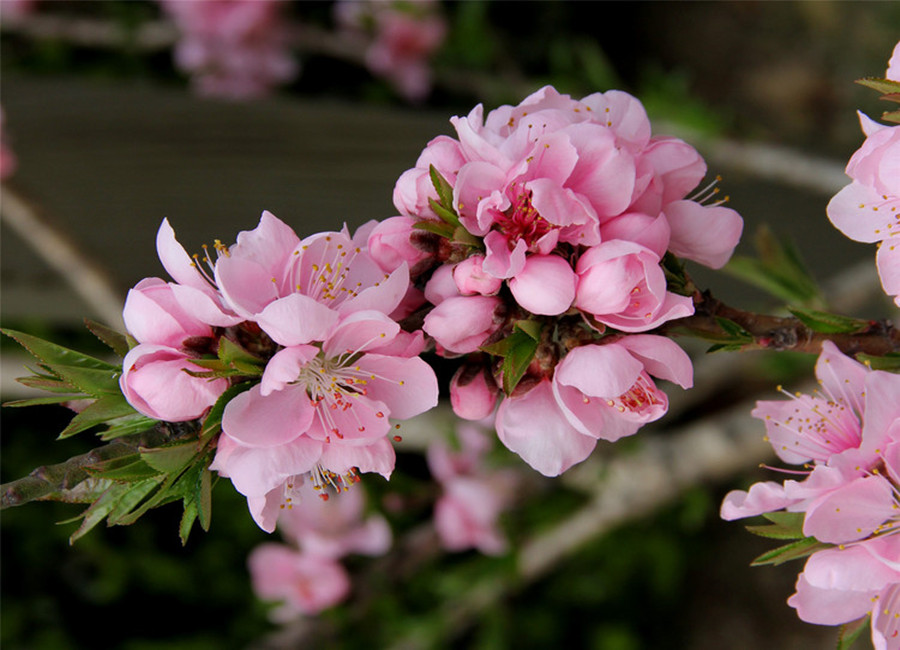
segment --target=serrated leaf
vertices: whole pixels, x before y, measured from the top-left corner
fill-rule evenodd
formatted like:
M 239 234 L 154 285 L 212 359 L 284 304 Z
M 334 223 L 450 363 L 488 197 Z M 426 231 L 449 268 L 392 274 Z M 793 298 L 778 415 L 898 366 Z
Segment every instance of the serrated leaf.
M 196 501 L 198 508 L 198 513 L 202 529 L 208 533 L 211 522 L 211 515 L 212 499 L 211 495 L 212 487 L 212 474 L 208 469 L 204 467 L 200 479 L 199 494 Z
M 221 337 L 218 351 L 218 358 L 227 366 L 231 366 L 239 369 L 246 368 L 251 374 L 261 375 L 265 365 L 265 361 L 252 354 L 236 343 L 225 337 Z
M 428 198 L 429 206 L 439 218 L 454 229 L 461 225 L 458 217 L 453 210 L 445 207 L 433 199 Z
M 254 381 L 247 381 L 229 388 L 220 396 L 207 415 L 202 425 L 200 435 L 201 444 L 205 444 L 207 440 L 221 429 L 221 422 L 224 409 L 228 402 L 239 394 L 247 390 L 258 383 Z
M 90 477 L 82 480 L 71 488 L 62 490 L 43 497 L 39 500 L 54 501 L 69 503 L 90 504 L 95 502 L 107 489 L 113 485 L 112 481 L 105 479 Z M 79 516 L 67 521 L 58 523 L 69 523 L 82 518 Z
M 121 482 L 132 482 L 141 481 L 155 476 L 159 476 L 160 472 L 146 463 L 139 458 L 128 464 L 115 468 L 98 472 L 92 468 L 87 468 L 92 475 L 98 478 Z
M 522 331 L 536 341 L 540 341 L 541 335 L 541 331 L 543 326 L 539 321 L 531 320 L 519 320 L 514 325 L 515 329 Z
M 860 362 L 867 363 L 873 370 L 885 370 L 893 372 L 900 372 L 900 353 L 889 353 L 881 357 L 861 354 L 856 357 Z
M 181 470 L 188 465 L 191 460 L 198 452 L 198 443 L 195 439 L 187 442 L 172 443 L 159 447 L 140 450 L 141 458 L 150 466 L 164 473 L 170 473 Z
M 121 394 L 115 395 L 104 395 L 90 404 L 83 410 L 75 415 L 68 425 L 59 435 L 57 439 L 64 439 L 93 427 L 127 416 L 137 413 Z
M 805 516 L 803 512 L 774 511 L 761 514 L 763 517 L 773 523 L 801 532 Z
M 895 81 L 884 78 L 872 77 L 868 77 L 856 80 L 856 83 L 875 90 L 883 94 L 890 94 L 900 92 L 900 82 Z
M 811 309 L 789 308 L 789 311 L 805 325 L 815 331 L 823 333 L 851 333 L 860 331 L 870 325 L 867 321 Z
M 72 520 L 68 520 L 60 523 L 67 523 L 81 519 L 83 520 L 80 526 L 69 538 L 69 543 L 72 544 L 90 531 L 105 518 L 113 509 L 124 492 L 123 488 L 128 487 L 123 484 L 116 484 L 114 483 L 90 506 L 82 513 L 77 517 Z
M 429 173 L 431 181 L 441 204 L 449 209 L 453 210 L 453 188 L 450 184 L 439 172 L 434 165 L 429 165 Z
M 182 545 L 186 545 L 188 539 L 194 523 L 198 516 L 198 506 L 196 501 L 187 501 L 184 506 L 184 510 L 179 527 L 179 534 Z
M 730 343 L 728 344 L 715 344 L 709 347 L 706 351 L 707 354 L 718 352 L 731 351 L 741 351 L 743 348 L 743 344 L 734 344 Z
M 737 323 L 725 318 L 716 316 L 715 319 L 717 324 L 723 331 L 728 340 L 734 340 L 735 342 L 748 343 L 753 341 L 753 337 L 750 333 Z
M 806 537 L 802 530 L 804 513 L 773 512 L 762 515 L 772 523 L 768 525 L 746 526 L 747 531 L 760 536 L 774 539 L 793 540 L 802 539 Z
M 60 365 L 60 366 L 115 370 L 121 370 L 117 366 L 93 357 L 55 344 L 25 333 L 7 329 L 2 329 L 0 331 L 15 340 L 34 356 L 49 366 Z
M 812 537 L 808 537 L 803 539 L 787 544 L 762 554 L 751 562 L 751 566 L 760 566 L 770 564 L 775 565 L 779 565 L 790 560 L 802 558 L 807 556 L 818 550 L 831 547 L 831 545 L 825 544 Z
M 448 224 L 435 222 L 430 220 L 422 220 L 413 224 L 413 228 L 427 231 L 449 239 L 453 236 L 454 231 L 453 227 Z
M 857 639 L 861 636 L 861 634 L 869 628 L 870 615 L 867 614 L 859 619 L 842 625 L 840 629 L 836 650 L 849 650 Z
M 36 398 L 29 398 L 11 401 L 3 404 L 4 407 L 19 407 L 54 404 L 59 404 L 75 400 L 83 399 L 85 395 L 77 394 L 75 395 L 60 395 Z
M 92 320 L 85 319 L 85 326 L 99 339 L 110 348 L 117 356 L 122 357 L 126 355 L 130 348 L 126 335 L 119 332 L 107 326 Z
M 151 478 L 128 484 L 132 488 L 123 493 L 112 510 L 107 514 L 108 525 L 127 525 L 134 522 L 137 519 L 131 517 L 134 510 L 146 497 L 152 493 L 163 480 L 162 475 L 158 475 Z
M 58 378 L 48 375 L 34 374 L 36 375 L 17 378 L 18 382 L 29 387 L 49 392 L 66 393 L 78 392 L 77 388 Z
M 504 358 L 502 366 L 503 382 L 503 389 L 506 394 L 510 395 L 523 377 L 535 355 L 538 345 L 538 341 L 522 331 L 516 331 L 507 339 L 514 339 L 509 351 Z
M 74 366 L 66 366 L 48 363 L 47 368 L 52 372 L 79 390 L 91 396 L 99 398 L 105 395 L 116 394 L 122 394 L 118 381 L 122 369 L 114 366 L 107 368 L 97 368 Z
M 896 123 L 900 123 L 900 110 L 897 111 L 885 112 L 882 115 L 882 120 L 891 122 Z
M 157 423 L 157 421 L 137 413 L 132 414 L 107 423 L 108 429 L 99 434 L 100 440 L 107 441 L 117 438 L 144 432 L 154 427 Z

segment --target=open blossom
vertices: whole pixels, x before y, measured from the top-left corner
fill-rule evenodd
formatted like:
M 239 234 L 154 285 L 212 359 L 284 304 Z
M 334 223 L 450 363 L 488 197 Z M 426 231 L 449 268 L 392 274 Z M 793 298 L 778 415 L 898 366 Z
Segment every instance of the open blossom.
M 900 137 L 900 126 L 884 126 L 860 113 L 861 127 L 867 137 L 861 148 L 852 155 L 845 172 L 853 181 L 832 198 L 827 207 L 827 214 L 833 225 L 850 239 L 867 243 L 879 242 L 876 263 L 884 291 L 900 306 L 900 247 L 897 239 L 900 234 Z M 887 78 L 900 81 L 900 43 L 897 43 L 886 74 Z
M 816 395 L 799 394 L 787 401 L 760 401 L 752 414 L 765 422 L 769 441 L 782 461 L 807 466 L 806 479 L 758 483 L 746 491 L 731 491 L 723 501 L 721 513 L 724 519 L 735 519 L 780 510 L 803 513 L 802 534 L 836 546 L 812 553 L 797 583 L 797 592 L 788 600 L 803 621 L 820 624 L 839 625 L 872 613 L 872 639 L 876 648 L 900 649 L 900 640 L 895 633 L 900 627 L 900 513 L 900 375 L 872 370 L 840 353 L 832 342 L 825 342 L 815 370 L 821 387 Z
M 551 379 L 544 379 L 526 392 L 503 399 L 496 416 L 496 429 L 501 441 L 535 469 L 547 476 L 555 476 L 587 458 L 600 438 L 612 442 L 635 433 L 642 426 L 663 416 L 668 409 L 668 397 L 656 385 L 650 375 L 674 382 L 685 388 L 692 386 L 692 366 L 687 354 L 671 340 L 654 335 L 631 335 L 606 344 L 580 346 L 569 352 L 556 368 Z
M 266 94 L 273 86 L 290 81 L 296 76 L 298 68 L 288 49 L 285 26 L 281 24 L 279 13 L 282 5 L 281 0 L 205 0 L 201 1 L 159 0 L 165 11 L 172 17 L 181 33 L 181 39 L 175 48 L 175 59 L 178 66 L 192 76 L 197 89 L 203 94 L 239 99 L 258 97 Z
M 718 269 L 727 262 L 741 234 L 742 220 L 737 213 L 716 203 L 704 204 L 716 191 L 711 186 L 689 197 L 707 171 L 702 159 L 692 147 L 675 138 L 651 136 L 650 123 L 639 100 L 617 90 L 576 100 L 547 86 L 514 106 L 502 106 L 485 115 L 480 104 L 466 116 L 451 118 L 457 139 L 441 136 L 430 142 L 413 168 L 402 174 L 394 189 L 395 206 L 403 214 L 423 222 L 439 219 L 428 200 L 439 201 L 430 170 L 432 166 L 452 188 L 452 207 L 469 236 L 469 258 L 460 262 L 458 249 L 450 261 L 461 294 L 495 295 L 506 284 L 516 305 L 537 316 L 559 316 L 581 310 L 589 319 L 629 332 L 647 331 L 666 321 L 693 314 L 692 300 L 667 292 L 660 260 L 668 251 Z

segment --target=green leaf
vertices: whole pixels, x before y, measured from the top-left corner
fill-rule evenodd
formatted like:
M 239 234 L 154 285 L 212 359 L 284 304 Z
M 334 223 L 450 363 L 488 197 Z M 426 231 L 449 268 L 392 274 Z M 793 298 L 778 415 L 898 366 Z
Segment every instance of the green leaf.
M 96 368 L 77 366 L 66 366 L 54 364 L 47 364 L 47 369 L 79 390 L 89 395 L 99 398 L 105 395 L 116 394 L 121 394 L 118 380 L 121 373 L 121 368 L 113 366 L 106 368 Z
M 68 425 L 59 435 L 57 439 L 64 439 L 93 427 L 122 417 L 136 414 L 135 410 L 120 393 L 116 395 L 104 395 L 90 404 L 83 410 L 75 415 Z
M 802 529 L 804 518 L 804 513 L 773 512 L 762 515 L 772 523 L 771 525 L 753 526 L 746 526 L 747 530 L 752 533 L 764 537 L 776 539 L 801 539 L 805 537 Z
M 857 355 L 858 360 L 869 365 L 873 370 L 885 370 L 893 372 L 900 372 L 900 353 L 891 352 L 882 357 L 862 354 Z
M 437 202 L 433 199 L 429 198 L 429 206 L 435 213 L 443 221 L 455 229 L 456 228 L 461 226 L 459 219 L 455 212 L 451 209 L 445 207 Z
M 266 361 L 252 354 L 236 343 L 225 337 L 221 337 L 218 351 L 218 358 L 226 365 L 245 372 L 244 374 L 261 375 Z
M 63 381 L 57 377 L 35 373 L 35 375 L 17 378 L 17 382 L 29 387 L 49 392 L 66 393 L 71 393 L 79 389 Z
M 805 325 L 814 331 L 831 334 L 836 333 L 851 333 L 860 331 L 869 326 L 869 322 L 867 321 L 811 309 L 789 308 L 789 311 Z
M 763 227 L 757 232 L 756 243 L 758 259 L 741 256 L 733 257 L 723 270 L 789 303 L 813 307 L 821 306 L 823 302 L 817 285 L 802 260 L 795 246 L 787 240 L 779 241 L 768 228 Z
M 198 516 L 198 505 L 196 501 L 190 501 L 185 503 L 182 517 L 179 528 L 179 534 L 182 545 L 186 545 L 188 539 L 194 523 Z
M 108 441 L 117 438 L 144 432 L 156 426 L 157 421 L 137 413 L 132 414 L 106 423 L 109 429 L 101 432 L 99 436 L 101 440 Z
M 81 519 L 83 520 L 81 526 L 69 537 L 69 543 L 72 544 L 90 531 L 105 518 L 112 510 L 127 488 L 124 484 L 120 484 L 114 483 L 90 506 L 80 515 L 73 520 L 69 520 L 59 523 L 67 523 Z
M 856 83 L 875 90 L 883 94 L 891 94 L 900 92 L 900 82 L 895 81 L 884 78 L 870 77 L 860 79 L 856 80 Z
M 204 467 L 201 476 L 198 496 L 196 502 L 198 506 L 200 523 L 203 530 L 208 532 L 211 522 L 211 515 L 212 499 L 211 495 L 212 489 L 212 474 L 208 468 Z
M 221 422 L 224 409 L 228 402 L 239 394 L 247 390 L 258 383 L 254 381 L 247 381 L 228 388 L 218 399 L 209 412 L 201 427 L 200 438 L 201 444 L 205 444 L 206 441 L 221 430 Z
M 124 357 L 130 348 L 126 335 L 119 332 L 107 326 L 85 318 L 85 325 L 95 336 L 112 349 L 115 354 L 120 357 Z
M 448 224 L 440 223 L 430 220 L 422 220 L 413 224 L 413 228 L 427 231 L 448 239 L 452 238 L 454 232 L 454 228 Z
M 7 402 L 2 405 L 6 407 L 20 407 L 53 404 L 61 403 L 81 399 L 85 396 L 79 394 L 74 395 L 60 395 L 36 398 L 29 398 Z
M 514 323 L 514 328 L 523 332 L 536 341 L 540 341 L 541 335 L 542 325 L 539 321 L 533 320 L 520 320 Z
M 510 349 L 504 358 L 502 368 L 504 393 L 510 395 L 524 375 L 535 355 L 539 342 L 523 331 L 517 330 L 507 339 L 513 339 Z
M 896 111 L 886 112 L 882 114 L 882 120 L 883 120 L 895 123 L 900 123 L 900 110 Z
M 107 514 L 108 525 L 128 525 L 137 519 L 131 517 L 134 510 L 143 500 L 157 488 L 163 479 L 163 475 L 158 475 L 151 478 L 129 484 L 131 489 L 124 492 L 111 511 Z
M 94 468 L 88 467 L 88 471 L 95 477 L 105 479 L 122 482 L 132 482 L 139 481 L 160 475 L 160 472 L 139 458 L 138 459 L 120 467 L 97 472 Z
M 434 165 L 429 165 L 429 174 L 440 203 L 449 210 L 454 210 L 453 201 L 453 188 L 450 184 L 440 173 Z
M 753 338 L 752 334 L 735 322 L 725 318 L 716 316 L 715 320 L 724 333 L 728 340 L 741 343 L 747 343 L 752 342 Z
M 3 329 L 0 331 L 15 340 L 34 356 L 49 366 L 57 365 L 61 366 L 100 369 L 120 371 L 121 368 L 90 356 L 55 344 L 37 337 L 13 330 Z
M 812 537 L 809 537 L 787 544 L 767 552 L 754 559 L 750 566 L 760 566 L 770 564 L 775 565 L 779 565 L 790 560 L 806 557 L 816 551 L 831 547 L 831 545 L 823 543 Z
M 841 626 L 836 650 L 850 650 L 855 641 L 859 638 L 861 634 L 869 628 L 870 615 L 867 614 L 859 619 Z
M 140 454 L 142 459 L 150 466 L 159 471 L 167 474 L 181 470 L 186 467 L 198 452 L 198 443 L 196 439 L 183 442 L 170 443 L 159 447 L 141 449 Z

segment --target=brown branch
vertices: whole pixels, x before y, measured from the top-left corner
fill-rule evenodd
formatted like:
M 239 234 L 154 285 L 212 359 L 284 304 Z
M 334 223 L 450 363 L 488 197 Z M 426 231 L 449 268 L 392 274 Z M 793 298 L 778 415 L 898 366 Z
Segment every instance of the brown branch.
M 894 352 L 900 352 L 900 331 L 888 320 L 873 320 L 856 332 L 848 333 L 825 333 L 813 330 L 796 317 L 783 317 L 749 312 L 732 307 L 715 298 L 707 291 L 694 293 L 695 315 L 668 322 L 653 332 L 662 335 L 689 335 L 707 339 L 727 338 L 727 334 L 718 323 L 718 317 L 734 322 L 751 335 L 754 341 L 742 345 L 741 350 L 788 350 L 813 354 L 819 354 L 823 341 L 830 340 L 846 355 L 865 354 L 879 357 Z

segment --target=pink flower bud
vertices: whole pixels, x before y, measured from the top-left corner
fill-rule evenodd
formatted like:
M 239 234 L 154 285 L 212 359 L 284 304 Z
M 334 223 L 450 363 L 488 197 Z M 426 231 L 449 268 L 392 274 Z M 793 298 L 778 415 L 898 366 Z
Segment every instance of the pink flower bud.
M 464 295 L 480 294 L 485 295 L 495 295 L 502 285 L 502 279 L 486 273 L 483 268 L 484 255 L 473 255 L 458 263 L 453 269 L 453 278 L 460 293 Z
M 428 258 L 429 254 L 411 245 L 410 236 L 413 232 L 414 219 L 406 216 L 395 216 L 378 223 L 368 237 L 368 252 L 383 270 L 391 272 L 398 268 L 405 261 L 411 270 L 416 264 Z
M 446 299 L 425 317 L 423 330 L 448 352 L 462 354 L 476 351 L 485 340 L 498 326 L 495 317 L 495 312 L 502 302 L 499 298 L 487 296 L 460 296 Z
M 461 418 L 468 420 L 480 420 L 489 416 L 493 411 L 497 401 L 499 390 L 492 378 L 488 377 L 483 367 L 473 368 L 464 364 L 453 376 L 450 386 L 450 395 L 452 408 L 455 414 Z

